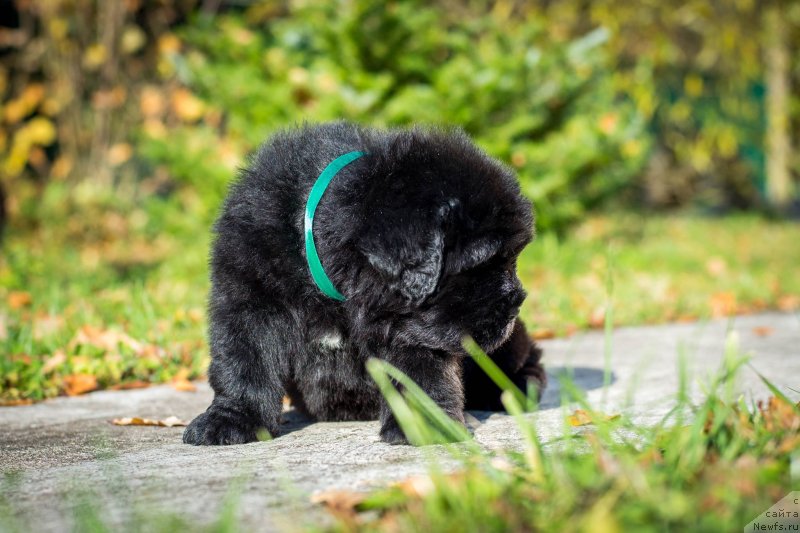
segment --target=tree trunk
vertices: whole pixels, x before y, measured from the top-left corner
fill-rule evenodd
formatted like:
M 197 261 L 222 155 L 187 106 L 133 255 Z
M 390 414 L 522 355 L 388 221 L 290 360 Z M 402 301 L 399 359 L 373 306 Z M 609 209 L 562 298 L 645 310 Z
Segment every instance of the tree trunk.
M 790 64 L 787 37 L 787 21 L 781 11 L 779 2 L 767 8 L 764 14 L 766 81 L 767 89 L 766 109 L 767 113 L 766 148 L 766 195 L 770 204 L 780 210 L 785 209 L 792 200 L 790 161 L 791 148 L 790 144 L 789 119 Z

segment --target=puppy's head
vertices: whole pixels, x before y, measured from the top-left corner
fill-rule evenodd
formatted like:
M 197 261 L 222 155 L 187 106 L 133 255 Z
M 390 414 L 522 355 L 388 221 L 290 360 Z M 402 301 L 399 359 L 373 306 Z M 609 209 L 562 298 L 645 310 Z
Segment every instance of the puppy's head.
M 382 287 L 380 300 L 386 319 L 392 322 L 390 335 L 397 341 L 452 352 L 460 350 L 463 336 L 470 335 L 487 351 L 493 350 L 509 336 L 525 294 L 516 273 L 516 259 L 533 235 L 533 218 L 530 203 L 522 196 L 514 174 L 478 149 L 464 135 L 413 131 L 398 135 L 372 173 L 374 181 L 369 197 L 371 215 L 364 223 L 357 238 L 357 246 L 377 280 L 376 285 Z

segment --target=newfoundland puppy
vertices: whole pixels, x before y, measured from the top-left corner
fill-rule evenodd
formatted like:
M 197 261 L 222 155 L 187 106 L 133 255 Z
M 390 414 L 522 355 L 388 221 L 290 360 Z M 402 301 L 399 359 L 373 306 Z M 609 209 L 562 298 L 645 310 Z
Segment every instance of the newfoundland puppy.
M 381 419 L 380 438 L 389 443 L 408 442 L 364 366 L 369 357 L 384 359 L 406 373 L 453 419 L 464 423 L 464 409 L 500 410 L 500 390 L 481 372 L 462 347 L 462 339 L 469 334 L 523 391 L 530 380 L 541 390 L 546 382 L 539 351 L 516 316 L 526 295 L 515 273 L 517 256 L 533 237 L 532 205 L 521 195 L 515 174 L 477 148 L 463 133 L 433 129 L 373 130 L 342 122 L 300 128 L 277 134 L 264 144 L 231 188 L 215 227 L 216 237 L 211 256 L 211 292 L 209 305 L 211 364 L 208 377 L 216 396 L 206 412 L 193 419 L 182 439 L 196 445 L 247 443 L 256 440 L 261 431 L 278 436 L 284 394 L 302 412 L 322 421 Z

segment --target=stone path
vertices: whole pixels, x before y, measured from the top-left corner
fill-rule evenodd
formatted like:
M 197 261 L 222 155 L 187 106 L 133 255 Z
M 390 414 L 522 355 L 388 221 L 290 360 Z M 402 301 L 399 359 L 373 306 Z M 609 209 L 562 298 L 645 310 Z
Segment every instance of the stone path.
M 130 522 L 137 512 L 163 511 L 185 513 L 197 520 L 211 520 L 219 514 L 221 502 L 234 484 L 241 492 L 238 511 L 243 522 L 259 530 L 284 530 L 324 519 L 324 512 L 309 503 L 309 495 L 315 491 L 334 488 L 361 489 L 424 472 L 429 450 L 380 443 L 377 422 L 339 423 L 311 423 L 292 412 L 286 413 L 286 434 L 270 442 L 228 447 L 194 447 L 181 444 L 181 428 L 121 427 L 110 425 L 111 418 L 133 416 L 162 419 L 172 414 L 188 421 L 207 407 L 212 391 L 203 383 L 196 392 L 178 392 L 167 386 L 120 392 L 98 392 L 75 398 L 61 398 L 26 407 L 0 408 L 0 472 L 6 473 L 2 496 L 39 531 L 61 531 L 70 528 L 70 507 L 82 492 L 90 490 L 111 522 Z M 678 353 L 685 354 L 694 396 L 700 398 L 703 378 L 721 365 L 727 331 L 736 331 L 743 351 L 752 354 L 752 366 L 796 400 L 800 395 L 787 389 L 800 390 L 800 315 L 770 313 L 713 322 L 617 329 L 612 337 L 613 384 L 603 391 L 604 336 L 598 331 L 542 342 L 552 385 L 545 395 L 540 412 L 534 414 L 544 441 L 563 432 L 558 386 L 554 376 L 569 369 L 594 406 L 600 406 L 604 398 L 606 412 L 625 410 L 643 422 L 654 421 L 670 409 L 678 384 L 677 369 Z M 520 438 L 512 419 L 500 413 L 472 413 L 471 421 L 477 441 L 490 449 L 520 445 Z M 752 369 L 744 369 L 738 386 L 748 397 L 767 398 L 768 392 Z

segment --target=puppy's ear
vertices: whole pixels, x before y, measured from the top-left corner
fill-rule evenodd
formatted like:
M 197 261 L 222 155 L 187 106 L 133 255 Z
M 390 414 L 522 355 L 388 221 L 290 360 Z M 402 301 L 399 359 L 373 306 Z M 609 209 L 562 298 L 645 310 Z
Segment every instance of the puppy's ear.
M 359 247 L 371 266 L 377 271 L 386 282 L 389 288 L 398 292 L 407 300 L 414 303 L 420 303 L 435 291 L 442 271 L 444 240 L 443 218 L 446 214 L 447 208 L 440 208 L 431 221 L 429 218 L 426 224 L 424 217 L 395 221 L 391 224 L 388 220 L 382 231 L 369 231 L 361 238 Z

